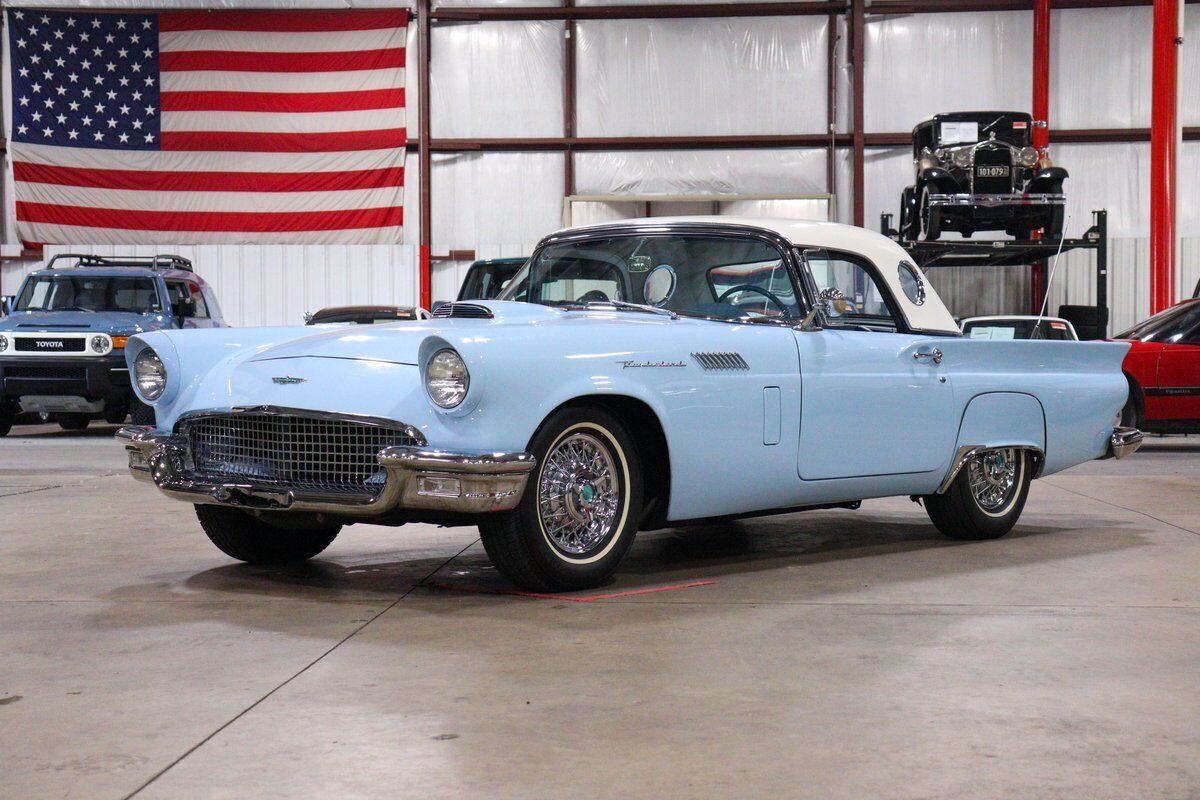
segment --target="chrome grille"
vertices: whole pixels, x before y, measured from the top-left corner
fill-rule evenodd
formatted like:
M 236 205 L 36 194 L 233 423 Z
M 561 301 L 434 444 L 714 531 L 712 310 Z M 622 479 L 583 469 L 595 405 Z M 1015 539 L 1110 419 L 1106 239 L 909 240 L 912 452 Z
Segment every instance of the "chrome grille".
M 382 448 L 395 445 L 418 446 L 426 442 L 417 430 L 399 423 L 378 424 L 343 418 L 260 411 L 247 411 L 196 416 L 183 421 L 180 427 L 189 444 L 191 467 L 201 480 L 271 484 L 286 488 L 348 493 L 377 492 L 385 482 L 386 472 L 378 463 L 376 456 Z

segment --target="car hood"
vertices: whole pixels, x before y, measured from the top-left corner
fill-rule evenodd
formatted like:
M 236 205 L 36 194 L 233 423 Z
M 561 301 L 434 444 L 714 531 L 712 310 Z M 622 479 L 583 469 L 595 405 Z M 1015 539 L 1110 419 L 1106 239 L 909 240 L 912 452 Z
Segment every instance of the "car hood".
M 493 315 L 489 318 L 440 318 L 422 321 L 399 321 L 387 324 L 316 329 L 312 334 L 283 342 L 258 350 L 245 361 L 252 362 L 298 358 L 332 358 L 414 365 L 418 364 L 422 345 L 432 337 L 443 337 L 451 346 L 464 339 L 481 341 L 497 333 L 500 326 L 548 324 L 563 319 L 568 313 L 550 307 L 523 303 L 496 301 L 471 304 L 484 307 Z
M 0 330 L 24 332 L 52 331 L 61 332 L 97 332 L 112 335 L 129 335 L 172 327 L 167 319 L 159 314 L 141 314 L 125 312 L 36 311 L 16 311 L 0 320 Z

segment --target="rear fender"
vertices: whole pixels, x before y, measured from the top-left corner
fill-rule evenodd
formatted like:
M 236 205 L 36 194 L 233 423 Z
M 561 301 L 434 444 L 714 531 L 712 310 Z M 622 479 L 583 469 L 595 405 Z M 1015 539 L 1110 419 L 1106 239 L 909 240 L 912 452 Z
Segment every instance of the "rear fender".
M 1033 395 L 1014 392 L 990 392 L 974 397 L 966 407 L 960 426 L 954 457 L 939 489 L 944 491 L 962 466 L 964 456 L 977 448 L 1015 447 L 1033 452 L 1037 459 L 1037 470 L 1044 462 L 1046 434 L 1045 412 L 1041 404 Z

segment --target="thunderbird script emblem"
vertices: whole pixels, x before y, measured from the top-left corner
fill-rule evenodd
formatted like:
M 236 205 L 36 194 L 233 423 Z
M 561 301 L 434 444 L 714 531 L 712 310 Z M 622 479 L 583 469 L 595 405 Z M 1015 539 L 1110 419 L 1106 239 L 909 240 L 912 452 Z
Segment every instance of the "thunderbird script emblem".
M 284 375 L 286 376 L 278 376 L 272 377 L 273 383 L 280 385 L 287 385 L 303 383 L 307 381 L 306 378 Z

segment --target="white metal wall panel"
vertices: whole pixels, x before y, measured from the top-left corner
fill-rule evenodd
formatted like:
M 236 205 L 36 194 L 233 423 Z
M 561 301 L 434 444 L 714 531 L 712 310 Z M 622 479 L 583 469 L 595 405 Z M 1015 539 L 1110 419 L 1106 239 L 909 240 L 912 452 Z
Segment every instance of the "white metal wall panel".
M 227 322 L 233 326 L 301 325 L 305 314 L 326 306 L 350 304 L 384 304 L 411 305 L 417 302 L 417 252 L 413 245 L 200 245 L 116 247 L 109 245 L 46 246 L 46 260 L 60 252 L 85 252 L 103 255 L 153 255 L 157 253 L 175 253 L 191 259 L 197 273 L 212 285 Z M 4 293 L 16 291 L 7 268 L 4 275 Z M 32 263 L 24 272 L 42 265 Z

